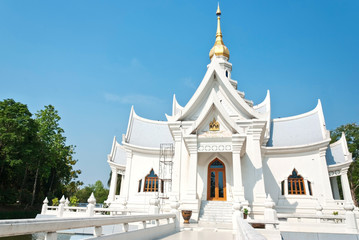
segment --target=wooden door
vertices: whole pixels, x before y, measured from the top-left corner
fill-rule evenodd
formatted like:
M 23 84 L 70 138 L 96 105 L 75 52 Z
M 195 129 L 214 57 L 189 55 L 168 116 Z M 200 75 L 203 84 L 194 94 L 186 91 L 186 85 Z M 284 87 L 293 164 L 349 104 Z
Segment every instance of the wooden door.
M 226 201 L 226 185 L 225 170 L 225 166 L 222 161 L 221 161 L 217 158 L 210 163 L 208 167 L 207 190 L 207 198 L 208 200 L 219 201 Z

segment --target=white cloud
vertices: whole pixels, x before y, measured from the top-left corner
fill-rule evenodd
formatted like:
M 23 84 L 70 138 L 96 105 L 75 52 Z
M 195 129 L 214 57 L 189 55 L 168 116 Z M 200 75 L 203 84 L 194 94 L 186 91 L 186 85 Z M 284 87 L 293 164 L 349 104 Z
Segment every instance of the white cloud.
M 117 102 L 123 104 L 129 104 L 136 105 L 134 104 L 148 105 L 159 104 L 163 104 L 163 101 L 160 99 L 154 96 L 139 94 L 119 95 L 109 93 L 105 93 L 104 98 L 105 96 L 106 101 L 115 102 Z
M 183 81 L 185 86 L 192 89 L 197 89 L 197 85 L 195 83 L 192 79 L 191 77 L 185 77 L 187 78 L 183 78 L 182 81 Z

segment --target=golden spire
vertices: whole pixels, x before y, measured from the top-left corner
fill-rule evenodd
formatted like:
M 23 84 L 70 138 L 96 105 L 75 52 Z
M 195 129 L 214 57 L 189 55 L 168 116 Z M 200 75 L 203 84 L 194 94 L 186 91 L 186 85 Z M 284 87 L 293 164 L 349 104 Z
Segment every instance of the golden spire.
M 229 51 L 227 47 L 225 46 L 223 42 L 221 29 L 220 24 L 220 17 L 221 13 L 219 5 L 219 2 L 216 14 L 217 16 L 217 26 L 216 39 L 215 43 L 213 47 L 210 51 L 209 56 L 211 60 L 214 54 L 217 56 L 224 56 L 228 58 L 229 60 Z

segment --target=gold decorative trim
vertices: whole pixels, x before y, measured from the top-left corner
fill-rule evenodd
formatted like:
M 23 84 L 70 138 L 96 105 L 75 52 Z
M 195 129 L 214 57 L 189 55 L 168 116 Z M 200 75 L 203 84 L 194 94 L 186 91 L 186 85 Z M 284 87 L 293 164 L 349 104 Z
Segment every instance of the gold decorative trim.
M 212 120 L 209 124 L 209 130 L 212 131 L 219 131 L 219 126 L 220 128 L 219 122 L 217 122 L 215 118 L 213 118 L 213 122 Z

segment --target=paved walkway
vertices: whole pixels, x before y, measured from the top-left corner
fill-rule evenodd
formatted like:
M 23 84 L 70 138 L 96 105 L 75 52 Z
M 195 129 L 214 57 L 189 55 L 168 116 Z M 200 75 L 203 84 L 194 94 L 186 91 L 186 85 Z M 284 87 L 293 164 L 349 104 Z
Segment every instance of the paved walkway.
M 185 225 L 181 230 L 181 231 L 162 238 L 158 238 L 161 240 L 190 240 L 188 239 L 195 240 L 203 239 L 208 240 L 232 240 L 236 239 L 236 237 L 232 232 L 231 225 L 223 224 L 188 224 L 190 225 Z
M 216 231 L 209 229 L 205 229 L 201 230 L 191 231 L 187 231 L 185 230 L 159 239 L 164 240 L 204 240 L 202 239 L 209 240 L 236 240 L 235 235 L 233 235 L 231 231 L 224 231 L 218 230 L 220 231 Z

